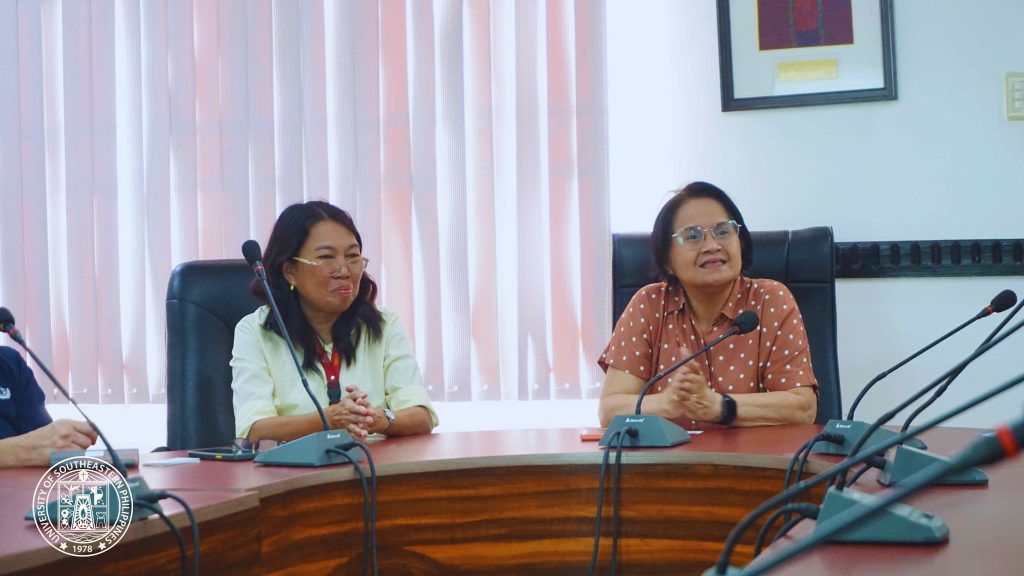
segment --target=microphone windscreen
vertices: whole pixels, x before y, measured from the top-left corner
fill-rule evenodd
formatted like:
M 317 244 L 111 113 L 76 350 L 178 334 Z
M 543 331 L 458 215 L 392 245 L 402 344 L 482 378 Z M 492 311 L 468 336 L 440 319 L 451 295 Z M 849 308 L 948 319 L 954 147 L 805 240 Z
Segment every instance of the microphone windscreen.
M 245 241 L 241 247 L 243 256 L 248 263 L 252 266 L 255 266 L 256 262 L 262 260 L 260 244 L 256 241 L 251 239 Z
M 1014 291 L 1008 289 L 1002 291 L 993 298 L 990 304 L 990 306 L 993 312 L 998 313 L 1005 311 L 1015 305 L 1017 301 L 1017 297 Z
M 6 331 L 15 326 L 15 320 L 12 313 L 5 307 L 0 307 L 0 331 L 6 332 Z
M 752 331 L 758 327 L 759 323 L 759 319 L 755 312 L 749 311 L 742 311 L 731 324 L 738 328 L 738 334 L 745 334 Z

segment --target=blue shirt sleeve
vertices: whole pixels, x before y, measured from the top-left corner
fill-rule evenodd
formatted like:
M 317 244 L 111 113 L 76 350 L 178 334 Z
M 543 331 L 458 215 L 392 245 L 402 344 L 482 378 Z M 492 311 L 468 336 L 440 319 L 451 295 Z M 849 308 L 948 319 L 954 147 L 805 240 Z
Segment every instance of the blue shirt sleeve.
M 7 347 L 0 347 L 0 400 L 0 438 L 20 435 L 34 430 L 51 423 L 52 419 L 45 408 L 45 396 L 37 383 L 33 373 L 23 359 L 14 349 Z

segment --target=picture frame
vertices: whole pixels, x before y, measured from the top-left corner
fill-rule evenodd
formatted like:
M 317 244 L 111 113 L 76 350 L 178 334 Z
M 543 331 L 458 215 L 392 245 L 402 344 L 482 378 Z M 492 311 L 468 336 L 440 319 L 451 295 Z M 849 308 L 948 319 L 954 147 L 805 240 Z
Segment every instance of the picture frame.
M 897 99 L 892 0 L 830 0 L 804 3 L 792 0 L 717 0 L 722 112 L 891 100 Z

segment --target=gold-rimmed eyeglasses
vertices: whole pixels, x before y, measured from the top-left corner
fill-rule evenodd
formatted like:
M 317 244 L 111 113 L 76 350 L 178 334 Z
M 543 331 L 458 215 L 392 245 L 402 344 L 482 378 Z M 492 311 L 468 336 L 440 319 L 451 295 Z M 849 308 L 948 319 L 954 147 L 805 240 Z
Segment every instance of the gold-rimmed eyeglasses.
M 349 272 L 354 274 L 359 272 L 365 267 L 369 260 L 365 257 L 361 255 L 355 255 L 342 258 L 338 258 L 333 256 L 324 256 L 315 261 L 310 260 L 299 257 L 292 257 L 293 260 L 308 265 L 312 267 L 325 277 L 331 277 L 340 273 L 343 267 L 347 268 Z
M 728 242 L 737 237 L 740 229 L 743 226 L 734 220 L 730 220 L 717 223 L 708 230 L 698 225 L 682 228 L 676 231 L 672 236 L 683 248 L 694 248 L 703 244 L 706 238 L 707 233 L 710 232 L 713 238 L 718 242 L 723 243 Z

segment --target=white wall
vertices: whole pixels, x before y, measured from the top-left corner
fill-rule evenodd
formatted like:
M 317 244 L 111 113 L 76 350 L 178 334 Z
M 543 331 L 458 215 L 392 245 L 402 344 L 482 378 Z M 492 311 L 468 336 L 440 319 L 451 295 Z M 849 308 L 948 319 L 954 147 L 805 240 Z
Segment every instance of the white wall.
M 440 423 L 434 433 L 460 432 L 490 430 L 560 428 L 595 428 L 599 426 L 597 415 L 597 400 L 547 400 L 549 401 L 483 402 L 439 402 L 434 404 Z M 166 404 L 104 405 L 81 405 L 83 410 L 102 430 L 112 445 L 119 449 L 134 448 L 146 453 L 166 444 Z M 66 418 L 82 420 L 77 411 L 70 404 L 54 404 L 47 407 L 53 419 Z
M 608 3 L 608 61 L 612 231 L 648 231 L 668 191 L 698 178 L 718 184 L 734 197 L 752 229 L 796 228 L 825 224 L 833 226 L 838 241 L 1024 237 L 1024 122 L 1006 122 L 1003 113 L 1003 73 L 1024 68 L 1024 49 L 1019 28 L 1024 19 L 1024 4 L 1018 0 L 943 0 L 898 0 L 894 9 L 898 101 L 721 113 L 715 1 L 646 0 Z M 1024 298 L 1024 277 L 839 281 L 838 288 L 840 369 L 845 409 L 868 379 L 976 313 L 1002 288 L 1011 288 Z M 1000 319 L 990 317 L 892 375 L 864 400 L 858 415 L 872 418 L 967 355 Z M 964 373 L 933 410 L 941 410 L 1022 372 L 1024 335 L 1015 335 Z M 959 425 L 988 426 L 1022 412 L 1024 386 L 953 421 Z

